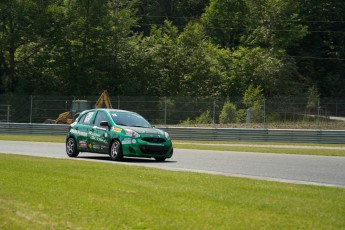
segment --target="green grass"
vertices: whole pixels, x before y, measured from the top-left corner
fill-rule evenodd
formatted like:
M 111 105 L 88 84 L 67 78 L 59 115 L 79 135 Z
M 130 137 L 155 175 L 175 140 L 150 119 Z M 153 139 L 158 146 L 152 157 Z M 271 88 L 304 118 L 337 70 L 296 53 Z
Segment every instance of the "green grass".
M 174 143 L 178 144 L 182 143 L 186 143 L 199 144 L 218 144 L 222 145 L 227 144 L 240 144 L 259 145 L 286 145 L 287 147 L 290 146 L 315 146 L 334 147 L 344 147 L 345 149 L 345 144 L 329 144 L 309 143 L 303 143 L 283 142 L 259 142 L 239 141 L 216 141 L 210 140 L 212 141 L 206 140 L 174 140 Z M 0 137 L 1 139 L 1 134 Z
M 66 136 L 60 136 L 42 135 L 26 135 L 8 134 L 0 134 L 0 140 L 7 140 L 20 141 L 24 141 L 43 142 L 55 142 L 64 143 L 66 139 Z
M 248 152 L 262 152 L 266 153 L 287 154 L 317 155 L 330 156 L 345 156 L 345 144 L 323 144 L 301 143 L 287 143 L 265 142 L 237 142 L 215 141 L 197 141 L 177 140 L 173 140 L 174 148 L 209 150 L 229 151 Z M 28 135 L 22 135 L 0 134 L 0 140 L 8 140 L 27 141 L 50 142 L 54 142 L 65 143 L 65 136 L 50 136 Z M 225 146 L 221 144 L 244 144 L 250 145 L 254 144 L 257 145 L 283 145 L 287 148 L 281 147 L 254 146 Z M 316 147 L 311 149 L 295 148 L 289 148 L 289 146 L 311 146 Z M 328 147 L 344 147 L 344 149 L 318 149 L 317 146 Z M 221 145 L 213 145 L 215 144 L 219 144 Z M 201 143 L 202 145 L 198 144 Z
M 124 165 L 64 159 L 54 159 L 0 154 L 0 229 L 345 229 L 345 189 L 337 188 L 287 184 L 282 183 L 235 178 L 198 173 L 178 172 Z
M 279 154 L 294 154 L 309 155 L 332 156 L 345 156 L 345 149 L 341 150 L 342 149 L 322 149 L 314 148 L 310 149 L 294 148 L 262 147 L 240 146 L 228 146 L 206 145 L 200 145 L 193 143 L 183 144 L 179 144 L 178 142 L 173 144 L 175 148 L 188 149 L 210 150 L 223 151 L 227 151 L 250 152 L 272 153 Z

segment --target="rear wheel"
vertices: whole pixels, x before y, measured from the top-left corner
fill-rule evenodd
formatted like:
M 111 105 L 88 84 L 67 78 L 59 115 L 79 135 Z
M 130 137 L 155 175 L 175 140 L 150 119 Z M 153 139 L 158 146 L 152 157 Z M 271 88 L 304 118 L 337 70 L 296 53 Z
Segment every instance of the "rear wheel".
M 79 153 L 78 148 L 77 150 L 77 145 L 74 138 L 73 137 L 69 137 L 66 142 L 66 152 L 69 157 L 77 157 Z
M 114 140 L 111 145 L 110 151 L 109 153 L 111 160 L 116 161 L 118 161 L 122 159 L 123 158 L 122 149 L 122 148 L 121 144 L 119 140 Z

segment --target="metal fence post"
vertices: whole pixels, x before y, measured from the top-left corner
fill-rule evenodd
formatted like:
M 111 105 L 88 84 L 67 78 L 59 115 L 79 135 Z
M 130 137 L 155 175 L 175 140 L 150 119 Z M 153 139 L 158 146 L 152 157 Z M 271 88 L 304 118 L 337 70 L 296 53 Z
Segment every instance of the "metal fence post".
M 167 98 L 165 95 L 164 104 L 164 124 L 167 125 Z
M 9 121 L 10 115 L 10 105 L 7 105 L 7 123 L 9 123 L 10 119 Z
M 118 109 L 120 109 L 120 97 L 118 95 Z
M 317 113 L 317 123 L 318 129 L 320 126 L 320 108 L 321 110 L 320 103 L 320 98 L 318 98 L 318 102 Z
M 32 123 L 32 119 L 33 105 L 33 97 L 31 94 L 30 99 L 31 99 L 30 108 L 30 125 Z
M 263 117 L 264 121 L 263 119 L 264 125 L 266 125 L 266 99 L 264 99 L 264 104 L 263 108 L 264 106 L 263 111 Z
M 336 107 L 335 110 L 335 116 L 338 116 L 338 102 L 336 100 L 335 107 Z
M 213 122 L 215 125 L 215 120 L 216 106 L 216 99 L 214 99 L 213 104 Z

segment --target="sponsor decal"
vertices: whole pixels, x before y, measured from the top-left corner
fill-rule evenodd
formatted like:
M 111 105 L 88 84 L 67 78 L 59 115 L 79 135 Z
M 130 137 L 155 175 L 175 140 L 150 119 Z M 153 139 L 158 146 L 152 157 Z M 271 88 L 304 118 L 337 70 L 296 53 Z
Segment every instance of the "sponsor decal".
M 88 134 L 93 137 L 100 137 L 100 134 L 90 131 L 89 132 Z
M 88 145 L 89 149 L 93 149 L 91 148 L 93 147 L 91 143 Z
M 131 139 L 130 138 L 126 138 L 122 140 L 122 144 L 131 144 Z
M 79 141 L 79 146 L 83 148 L 86 148 L 87 147 L 87 143 L 84 141 Z
M 100 142 L 107 143 L 107 139 L 106 141 L 105 137 L 101 137 L 100 134 L 89 131 L 89 136 L 91 140 L 94 140 Z
M 100 142 L 107 143 L 107 141 L 103 138 L 92 136 L 90 136 L 90 139 Z
M 100 149 L 100 145 L 94 145 L 93 148 L 95 150 L 99 150 Z
M 122 129 L 121 128 L 117 128 L 113 127 L 111 130 L 118 133 L 122 132 Z
M 85 137 L 87 137 L 87 133 L 85 132 L 74 129 L 71 129 L 70 132 L 77 135 Z

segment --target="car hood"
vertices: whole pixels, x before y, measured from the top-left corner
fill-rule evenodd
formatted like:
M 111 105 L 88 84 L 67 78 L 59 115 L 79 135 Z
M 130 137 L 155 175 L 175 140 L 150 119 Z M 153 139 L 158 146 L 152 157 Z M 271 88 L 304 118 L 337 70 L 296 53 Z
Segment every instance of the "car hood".
M 140 134 L 153 134 L 164 135 L 164 131 L 160 130 L 161 129 L 152 128 L 136 127 L 126 127 L 137 132 Z

